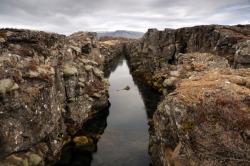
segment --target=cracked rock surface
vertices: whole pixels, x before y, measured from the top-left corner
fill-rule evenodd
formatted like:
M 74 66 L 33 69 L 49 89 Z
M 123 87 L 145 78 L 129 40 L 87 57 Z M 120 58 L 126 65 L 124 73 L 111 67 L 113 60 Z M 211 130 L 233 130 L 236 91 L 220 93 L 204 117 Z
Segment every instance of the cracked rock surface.
M 108 82 L 104 77 L 103 71 L 104 59 L 100 54 L 95 33 L 80 32 L 67 36 L 37 31 L 10 29 L 1 29 L 0 32 L 0 127 L 0 165 L 46 165 L 51 164 L 56 160 L 65 140 L 67 140 L 77 132 L 88 118 L 94 113 L 100 110 L 108 105 L 108 99 L 107 94 Z

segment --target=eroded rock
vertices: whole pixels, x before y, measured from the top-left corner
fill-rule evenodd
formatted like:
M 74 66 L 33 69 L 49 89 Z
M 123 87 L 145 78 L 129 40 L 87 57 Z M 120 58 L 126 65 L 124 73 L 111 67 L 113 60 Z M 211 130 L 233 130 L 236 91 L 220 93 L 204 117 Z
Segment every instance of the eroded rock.
M 0 165 L 31 165 L 49 165 L 56 161 L 61 150 L 65 140 L 68 140 L 68 136 L 72 136 L 82 127 L 93 111 L 97 112 L 108 105 L 106 90 L 108 86 L 101 72 L 103 68 L 104 59 L 99 57 L 100 52 L 97 46 L 95 33 L 87 33 L 79 32 L 68 37 L 61 35 L 36 31 L 9 29 L 0 29 L 2 37 L 0 48 L 0 141 Z M 86 70 L 82 61 L 89 61 L 92 65 L 93 70 Z M 91 94 L 96 93 L 96 98 L 90 98 L 85 94 Z M 88 50 L 84 49 L 86 44 L 88 44 Z
M 249 142 L 247 134 L 249 129 L 250 107 L 248 100 L 250 94 L 249 87 L 249 69 L 238 69 L 240 68 L 249 68 L 248 56 L 249 58 L 249 39 L 250 29 L 249 25 L 228 26 L 213 25 L 209 26 L 199 26 L 174 30 L 166 28 L 163 32 L 156 29 L 149 29 L 142 40 L 127 44 L 126 49 L 130 63 L 132 74 L 142 78 L 148 84 L 156 89 L 163 94 L 162 100 L 153 116 L 153 120 L 149 123 L 151 126 L 149 151 L 154 165 L 158 166 L 167 165 L 248 165 L 250 160 L 249 155 Z
M 188 80 L 181 83 L 179 87 L 175 90 L 175 94 L 166 96 L 166 99 L 162 101 L 154 115 L 150 139 L 149 151 L 152 157 L 153 161 L 157 165 L 178 165 L 181 163 L 188 163 L 188 165 L 246 165 L 250 161 L 249 154 L 249 144 L 248 137 L 241 135 L 249 130 L 250 111 L 250 107 L 246 99 L 248 99 L 250 94 L 250 90 L 245 83 L 234 81 L 229 81 L 233 78 L 250 77 L 248 69 L 235 70 L 231 69 L 224 70 L 219 69 L 200 76 L 196 76 Z

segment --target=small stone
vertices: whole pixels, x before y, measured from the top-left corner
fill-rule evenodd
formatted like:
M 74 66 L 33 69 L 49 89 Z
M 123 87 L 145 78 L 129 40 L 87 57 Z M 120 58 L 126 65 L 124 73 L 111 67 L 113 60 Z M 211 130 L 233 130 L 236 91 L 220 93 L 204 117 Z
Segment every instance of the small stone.
M 14 84 L 11 79 L 3 79 L 1 80 L 0 81 L 0 94 L 5 94 L 13 85 Z
M 104 80 L 103 78 L 103 82 L 107 85 L 110 86 L 110 84 L 109 80 L 105 78 Z
M 213 92 L 209 90 L 204 90 L 204 95 L 205 97 L 209 97 L 212 96 Z
M 179 73 L 179 71 L 171 71 L 170 74 L 172 76 L 176 76 L 177 78 L 180 74 Z
M 101 94 L 95 93 L 91 96 L 99 98 L 101 97 Z
M 175 77 L 169 77 L 169 78 L 164 80 L 163 85 L 165 87 L 169 87 L 174 85 L 174 82 L 178 79 Z
M 89 65 L 86 65 L 85 68 L 86 71 L 89 71 L 93 69 L 93 66 Z
M 6 36 L 10 36 L 15 32 L 8 31 L 6 32 Z
M 127 86 L 123 89 L 126 90 L 130 90 L 130 88 L 131 87 Z
M 4 38 L 0 38 L 0 42 L 2 43 L 6 41 L 5 40 Z
M 64 65 L 62 70 L 65 77 L 66 76 L 73 76 L 77 74 L 78 72 L 78 71 L 75 67 L 66 65 Z
M 90 63 L 90 60 L 86 59 L 81 59 L 81 63 L 82 61 L 85 65 L 86 64 Z
M 89 96 L 88 101 L 93 102 L 94 100 L 94 99 L 90 97 Z
M 81 53 L 81 48 L 74 46 L 71 45 L 70 48 L 71 48 L 78 53 Z
M 94 71 L 94 74 L 98 77 L 102 77 L 103 76 L 103 72 L 97 68 L 94 68 L 93 73 Z
M 36 78 L 39 77 L 39 73 L 36 71 L 29 71 L 28 73 L 28 77 L 32 78 Z
M 72 102 L 77 101 L 75 100 L 77 99 L 73 97 L 68 99 L 71 103 Z
M 79 78 L 79 81 L 83 83 L 85 82 L 85 79 L 83 78 Z
M 85 84 L 81 82 L 78 82 L 78 84 L 79 86 L 84 88 L 85 86 Z

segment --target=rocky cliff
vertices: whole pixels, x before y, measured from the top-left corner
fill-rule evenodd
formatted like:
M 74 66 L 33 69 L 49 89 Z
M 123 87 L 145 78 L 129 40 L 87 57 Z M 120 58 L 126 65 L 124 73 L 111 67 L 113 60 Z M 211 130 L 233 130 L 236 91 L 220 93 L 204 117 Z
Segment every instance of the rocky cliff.
M 1 29 L 0 32 L 0 127 L 0 165 L 48 165 L 57 159 L 65 140 L 73 139 L 74 135 L 92 115 L 108 105 L 107 91 L 108 83 L 103 74 L 104 58 L 101 54 L 97 46 L 95 33 L 87 33 L 79 32 L 67 37 L 63 35 L 36 31 L 9 29 Z
M 150 123 L 150 137 L 149 152 L 155 166 L 176 165 L 249 165 L 250 161 L 250 70 L 250 25 L 227 26 L 211 25 L 160 31 L 151 28 L 141 40 L 119 41 L 106 41 L 98 44 L 96 40 L 96 34 L 80 32 L 67 36 L 37 31 L 6 29 L 0 29 L 0 152 L 0 165 L 51 165 L 59 156 L 62 146 L 67 143 L 73 144 L 72 148 L 90 148 L 91 153 L 94 149 L 93 142 L 84 131 L 76 132 L 81 128 L 85 128 L 85 122 L 92 117 L 104 107 L 108 106 L 107 94 L 108 80 L 104 78 L 103 68 L 109 69 L 107 64 L 113 62 L 115 57 L 125 54 L 128 59 L 132 74 L 143 79 L 148 84 L 162 93 L 161 101 Z M 99 135 L 94 141 L 99 140 Z M 104 112 L 105 117 L 108 112 Z
M 172 30 L 174 29 L 166 29 L 162 31 L 155 29 L 149 29 L 140 42 L 134 43 L 127 46 L 127 53 L 131 63 L 131 68 L 134 74 L 143 76 L 146 81 L 157 89 L 162 90 L 158 85 L 162 84 L 165 78 L 161 71 L 172 65 L 176 64 L 179 57 L 184 53 L 194 53 L 192 52 L 211 53 L 226 58 L 231 66 L 234 68 L 246 68 L 250 66 L 249 45 L 250 33 L 249 29 L 250 25 L 227 26 L 213 25 L 208 26 L 199 26 Z
M 204 53 L 198 53 L 194 54 L 184 54 L 181 60 L 177 66 L 177 70 L 180 69 L 180 76 L 175 75 L 179 72 L 171 71 L 174 75 L 162 82 L 167 90 L 169 86 L 175 86 L 176 89 L 171 93 L 165 93 L 164 98 L 158 106 L 157 110 L 154 115 L 151 123 L 149 152 L 155 165 L 249 165 L 250 159 L 249 145 L 250 115 L 250 69 L 239 69 L 235 70 L 228 67 L 226 60 L 210 54 Z M 203 64 L 195 67 L 199 72 L 190 76 L 190 68 L 192 63 L 197 64 Z M 187 72 L 186 75 L 182 72 Z
M 250 161 L 249 141 L 250 137 L 249 133 L 250 127 L 250 86 L 249 82 L 250 78 L 250 71 L 248 67 L 250 66 L 250 25 L 227 26 L 212 25 L 210 26 L 199 26 L 174 30 L 168 29 L 161 31 L 154 29 L 149 29 L 148 31 L 140 41 L 126 44 L 126 54 L 130 62 L 132 73 L 143 78 L 145 82 L 159 91 L 163 94 L 162 100 L 157 109 L 150 124 L 150 139 L 149 152 L 152 158 L 153 164 L 157 166 L 178 165 L 249 165 Z

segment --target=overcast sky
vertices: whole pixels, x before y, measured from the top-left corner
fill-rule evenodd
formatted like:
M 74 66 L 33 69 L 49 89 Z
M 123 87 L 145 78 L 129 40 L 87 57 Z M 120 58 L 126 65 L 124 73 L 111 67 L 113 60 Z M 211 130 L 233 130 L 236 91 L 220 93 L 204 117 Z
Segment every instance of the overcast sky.
M 68 34 L 78 31 L 102 31 L 125 30 L 131 30 L 144 32 L 149 28 L 156 28 L 160 29 L 169 28 L 177 28 L 181 27 L 205 24 L 250 24 L 250 0 L 0 0 L 0 28 L 10 27 L 13 28 L 26 28 Z

